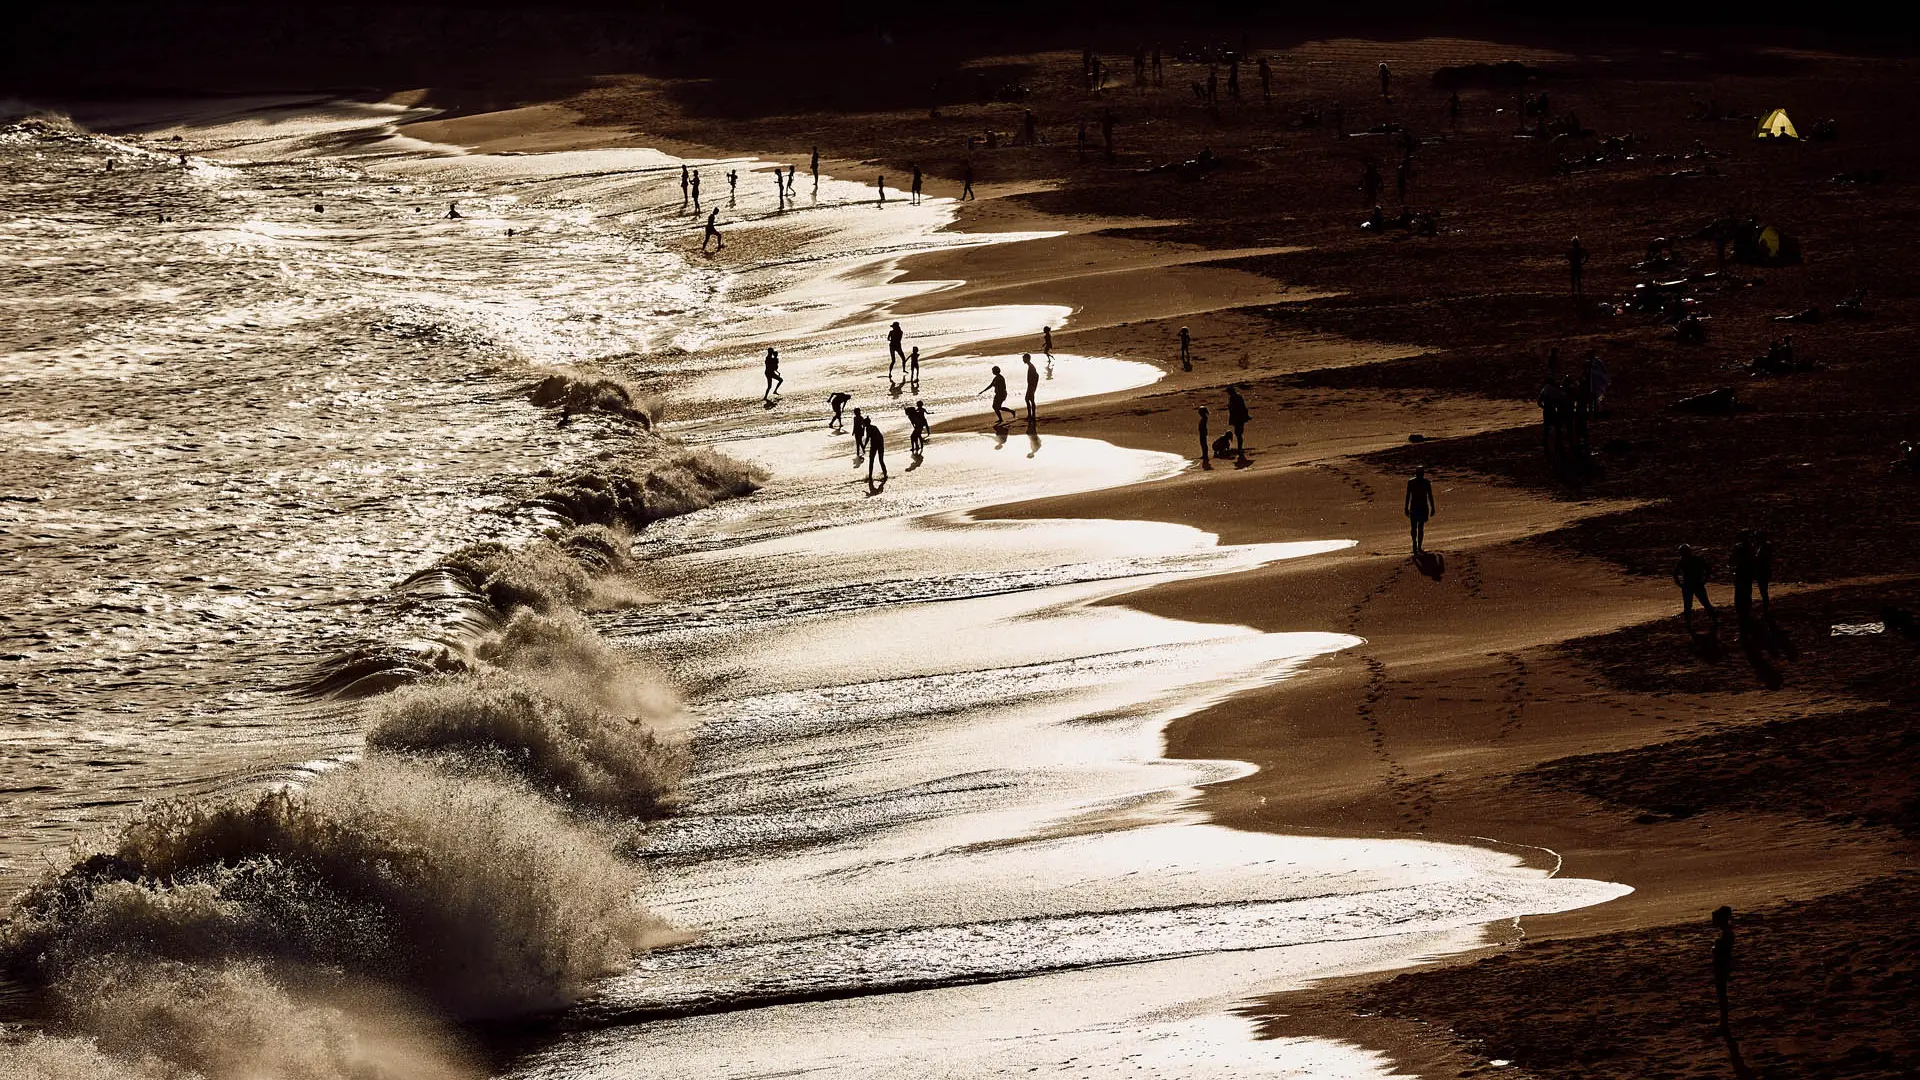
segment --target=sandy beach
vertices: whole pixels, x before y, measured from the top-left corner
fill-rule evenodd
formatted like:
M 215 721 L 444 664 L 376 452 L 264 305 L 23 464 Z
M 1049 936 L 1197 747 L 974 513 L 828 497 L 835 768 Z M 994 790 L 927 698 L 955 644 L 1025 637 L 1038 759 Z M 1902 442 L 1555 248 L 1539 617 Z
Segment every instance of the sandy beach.
M 1764 1075 L 1898 1075 L 1910 1062 L 1909 931 L 1892 923 L 1910 902 L 1911 640 L 1892 627 L 1865 637 L 1833 637 L 1830 624 L 1872 623 L 1917 595 L 1908 561 L 1913 481 L 1887 471 L 1897 439 L 1913 435 L 1905 408 L 1848 413 L 1912 380 L 1896 357 L 1909 335 L 1911 247 L 1871 239 L 1906 211 L 1906 190 L 1831 179 L 1871 168 L 1897 178 L 1915 151 L 1885 133 L 1873 90 L 1911 77 L 1906 62 L 1784 52 L 1583 55 L 1486 41 L 1316 42 L 1274 51 L 1272 100 L 1243 72 L 1244 99 L 1211 112 L 1186 93 L 1204 65 L 1172 63 L 1166 90 L 1118 85 L 1097 98 L 1076 84 L 1077 54 L 992 58 L 1032 92 L 1022 104 L 946 104 L 937 119 L 905 111 L 780 114 L 756 83 L 724 79 L 691 96 L 664 82 L 614 78 L 560 103 L 428 124 L 436 138 L 511 146 L 616 138 L 821 155 L 843 176 L 925 164 L 930 195 L 955 195 L 963 137 L 1037 111 L 1051 144 L 979 151 L 963 229 L 1062 231 L 1053 241 L 933 254 L 904 263 L 909 280 L 965 280 L 898 310 L 1013 300 L 1071 307 L 1056 348 L 1157 363 L 1168 376 L 1149 388 L 1042 410 L 1041 429 L 1193 457 L 1193 407 L 1224 413 L 1223 386 L 1247 386 L 1249 464 L 996 509 L 987 518 L 1177 521 L 1241 544 L 1337 535 L 1358 542 L 1348 552 L 1157 587 L 1110 601 L 1141 612 L 1270 630 L 1330 630 L 1366 639 L 1281 684 L 1239 693 L 1174 725 L 1173 755 L 1253 762 L 1258 773 L 1204 789 L 1203 806 L 1223 825 L 1288 833 L 1474 839 L 1552 850 L 1564 873 L 1631 884 L 1630 897 L 1522 923 L 1524 942 L 1491 957 L 1380 983 L 1376 977 L 1250 1005 L 1273 1035 L 1340 1034 L 1427 1075 L 1471 1075 L 1496 1060 L 1537 1076 L 1722 1075 L 1730 1047 L 1714 1033 L 1706 912 L 1730 903 L 1744 922 L 1735 1052 Z M 1806 244 L 1807 264 L 1694 285 L 1712 322 L 1707 346 L 1677 346 L 1669 329 L 1632 314 L 1575 313 L 1559 254 L 1576 231 L 1594 253 L 1588 297 L 1619 301 L 1649 238 L 1694 230 L 1730 207 L 1778 222 Z M 1688 539 L 1724 555 L 1738 527 L 1767 527 L 1782 550 L 1773 645 L 1743 656 L 1729 619 L 1707 647 L 1679 629 L 1671 547 Z M 1539 451 L 1537 394 L 1550 345 L 1571 358 L 1599 349 L 1614 376 L 1591 468 L 1555 475 Z M 1400 120 L 1420 138 L 1412 205 L 1438 212 L 1435 238 L 1361 233 L 1360 163 L 1392 153 L 1370 126 Z M 1516 92 L 1546 92 L 1600 134 L 1565 146 L 1514 137 Z M 1840 116 L 1841 140 L 1784 147 L 1755 144 L 1747 114 L 1785 102 L 1805 117 Z M 1439 509 L 1427 540 L 1441 566 L 1409 561 L 1400 490 L 1413 463 L 1435 472 Z M 1532 66 L 1525 86 L 1464 85 L 1457 119 L 1433 77 L 1445 65 L 1514 60 Z M 1787 330 L 1822 361 L 1817 371 L 1762 380 L 1735 368 Z M 1865 285 L 1872 320 L 1783 327 L 1769 317 L 1831 304 Z M 1074 116 L 1120 113 L 1114 164 L 1074 151 Z M 1674 413 L 1668 402 L 1727 384 L 1755 411 L 1721 419 Z M 1226 166 L 1198 183 L 1145 172 L 1205 147 Z M 1632 154 L 1553 168 L 1630 131 Z M 1174 363 L 1174 329 L 1194 327 L 1195 371 Z M 1345 133 L 1296 119 L 1338 100 Z M 1715 269 L 1710 244 L 1680 244 L 1696 275 Z M 1372 83 L 1379 62 L 1396 72 L 1393 104 Z M 1709 97 L 1732 118 L 1687 119 Z M 1027 338 L 975 347 L 1034 351 Z
M 1914 63 L 1764 46 L 1692 51 L 1449 39 L 1254 41 L 1272 80 L 1242 64 L 1236 94 L 1203 101 L 1209 64 L 1168 51 L 1163 85 L 1136 85 L 1124 51 L 1106 53 L 1107 84 L 1089 90 L 1079 52 L 973 56 L 941 67 L 931 98 L 843 85 L 799 110 L 767 72 L 686 65 L 685 77 L 603 75 L 547 87 L 379 91 L 356 107 L 394 114 L 382 183 L 510 191 L 471 220 L 529 228 L 514 200 L 561 181 L 663 198 L 678 159 L 748 170 L 710 262 L 697 224 L 640 201 L 614 216 L 692 268 L 676 285 L 666 431 L 757 467 L 761 494 L 644 525 L 633 584 L 648 600 L 595 613 L 600 634 L 675 673 L 696 735 L 684 816 L 651 834 L 649 909 L 704 941 L 650 957 L 547 1028 L 485 1049 L 516 1076 L 759 1075 L 781 1068 L 877 1078 L 962 1060 L 973 1075 L 1202 1075 L 1645 1077 L 1901 1077 L 1915 1069 L 1915 871 L 1920 478 L 1889 464 L 1920 431 L 1911 403 L 1916 150 L 1897 130 Z M 891 319 L 923 347 L 936 423 L 926 467 L 893 444 L 894 479 L 853 497 L 859 469 L 826 433 L 820 388 L 867 379 Z M 1579 458 L 1543 452 L 1537 394 L 1594 350 L 1612 379 Z M 1035 420 L 994 428 L 975 389 L 990 361 L 1017 377 L 1046 324 L 1055 343 Z M 1727 552 L 1749 527 L 1770 533 L 1778 562 L 1767 619 L 1736 630 Z M 1794 265 L 1722 264 L 1702 229 L 1729 213 L 1775 224 L 1805 248 Z M 1679 542 L 1708 550 L 1718 630 L 1690 635 L 1668 576 Z M 1728 904 L 1739 933 L 1730 1033 L 1717 1030 L 1708 912 Z M 1230 384 L 1252 407 L 1243 455 L 1200 465 L 1196 408 L 1224 432 Z M 764 164 L 806 163 L 817 148 L 827 196 L 766 211 Z M 348 761 L 361 733 L 332 719 L 254 754 Z M 1707 319 L 1704 344 L 1633 308 L 1636 287 L 1661 282 Z M 1365 163 L 1385 172 L 1384 206 L 1432 213 L 1434 229 L 1361 229 Z M 507 441 L 537 421 L 549 470 L 583 455 L 517 401 L 487 414 Z M 1415 466 L 1435 481 L 1426 556 L 1412 558 L 1401 496 Z M 1779 105 L 1807 130 L 1833 116 L 1838 139 L 1756 143 L 1753 118 Z M 760 408 L 759 350 L 783 348 L 792 398 Z M 1747 363 L 1788 332 L 1807 366 L 1757 375 Z M 1581 299 L 1570 297 L 1564 251 L 1575 234 L 1592 254 Z M 1673 403 L 1724 386 L 1740 405 L 1709 415 Z M 687 297 L 721 297 L 751 315 L 731 326 Z M 902 206 L 915 167 L 934 207 Z M 884 175 L 886 212 L 854 216 Z M 1663 236 L 1675 259 L 1637 268 Z M 560 236 L 572 203 L 537 225 Z M 1835 305 L 1864 288 L 1860 318 Z

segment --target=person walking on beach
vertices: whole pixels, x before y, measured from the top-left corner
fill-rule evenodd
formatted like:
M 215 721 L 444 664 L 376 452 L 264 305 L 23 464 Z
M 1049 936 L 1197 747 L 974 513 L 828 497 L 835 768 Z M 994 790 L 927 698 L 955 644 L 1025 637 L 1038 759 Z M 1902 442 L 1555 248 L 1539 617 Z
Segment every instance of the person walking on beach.
M 883 433 L 877 424 L 869 422 L 866 441 L 867 451 L 868 481 L 870 486 L 874 483 L 873 471 L 877 464 L 880 470 L 880 479 L 883 483 L 888 477 L 885 461 L 885 441 Z
M 1570 276 L 1571 293 L 1575 298 L 1583 296 L 1583 283 L 1584 267 L 1590 259 L 1590 253 L 1581 245 L 1580 238 L 1575 235 L 1566 254 Z
M 725 245 L 717 226 L 717 207 L 710 211 L 704 230 L 702 246 L 703 253 L 707 252 L 707 245 L 711 242 L 716 244 L 715 251 L 723 249 Z
M 1724 904 L 1712 913 L 1712 923 L 1719 931 L 1713 947 L 1711 964 L 1720 1017 L 1719 1027 L 1723 1035 L 1728 1034 L 1730 1027 L 1729 987 L 1733 963 L 1734 936 L 1732 928 L 1732 908 Z
M 1250 412 L 1241 393 L 1238 385 L 1230 385 L 1227 389 L 1229 421 L 1234 437 L 1238 462 L 1245 462 L 1246 458 L 1244 443 L 1244 428 L 1250 418 Z
M 843 419 L 843 409 L 851 399 L 851 395 L 844 392 L 836 392 L 828 396 L 827 402 L 832 411 L 829 427 L 837 431 L 842 425 Z
M 1035 367 L 1030 353 L 1022 355 L 1026 370 L 1025 403 L 1028 419 L 1033 420 L 1036 415 L 1037 390 L 1040 382 L 1040 371 Z
M 886 201 L 884 174 L 877 176 L 876 188 L 877 186 L 877 205 L 883 208 Z
M 1050 325 L 1043 327 L 1043 354 L 1051 361 L 1053 357 L 1053 338 Z
M 989 383 L 976 396 L 987 393 L 990 389 L 993 393 L 992 403 L 996 427 L 1003 423 L 999 416 L 1002 411 L 1006 412 L 1010 420 L 1017 415 L 1014 410 L 1005 407 L 1008 391 L 1007 383 L 998 365 L 992 367 L 992 376 Z
M 797 198 L 796 186 L 797 170 L 797 165 L 789 164 L 786 175 L 786 187 L 789 198 Z
M 969 160 L 963 164 L 962 178 L 963 182 L 963 188 L 959 201 L 970 201 L 975 199 L 973 184 L 974 176 L 973 163 Z
M 819 183 L 820 169 L 820 156 L 818 147 L 814 146 L 811 153 L 810 166 L 814 192 L 817 196 Z
M 1179 351 L 1179 357 L 1183 370 L 1192 371 L 1191 352 L 1191 335 L 1188 327 L 1183 326 L 1178 329 Z
M 1209 410 L 1205 405 L 1197 408 L 1198 420 L 1198 434 L 1200 446 L 1200 459 L 1201 469 L 1212 470 L 1210 450 L 1209 431 Z
M 903 366 L 903 376 L 917 387 L 920 380 L 920 357 L 919 350 L 916 345 L 909 352 Z
M 682 191 L 682 204 L 684 208 L 688 203 L 688 197 L 690 181 L 690 169 L 683 163 L 680 178 L 680 184 Z
M 699 170 L 694 170 L 691 175 L 691 197 L 693 208 L 696 214 L 700 211 L 700 190 L 701 180 Z
M 923 174 L 918 164 L 911 164 L 910 198 L 912 205 L 920 204 L 923 188 Z
M 889 351 L 889 369 L 888 376 L 891 381 L 896 358 L 905 368 L 907 357 L 903 346 L 904 332 L 899 322 L 895 321 L 891 325 L 887 336 Z
M 1431 482 L 1425 476 L 1424 467 L 1417 467 L 1407 484 L 1403 513 L 1409 518 L 1413 554 L 1417 556 L 1424 552 L 1424 532 L 1427 521 L 1434 515 L 1436 508 Z
M 772 347 L 768 347 L 764 361 L 764 369 L 767 387 L 762 400 L 769 404 L 778 387 L 783 386 L 784 381 L 779 368 L 779 357 L 777 351 Z
M 1741 633 L 1745 634 L 1753 618 L 1753 596 L 1755 580 L 1754 551 L 1750 532 L 1742 531 L 1729 553 L 1729 564 L 1733 577 L 1735 596 L 1734 604 L 1737 623 Z
M 1690 634 L 1693 628 L 1693 605 L 1696 598 L 1709 617 L 1711 628 L 1717 629 L 1718 621 L 1717 611 L 1708 598 L 1706 585 L 1709 572 L 1709 565 L 1706 559 L 1687 544 L 1681 544 L 1672 579 L 1683 595 L 1683 619 Z
M 930 433 L 927 408 L 922 400 L 916 399 L 913 405 L 905 410 L 912 427 L 910 434 L 910 451 L 915 458 L 922 457 L 927 437 Z

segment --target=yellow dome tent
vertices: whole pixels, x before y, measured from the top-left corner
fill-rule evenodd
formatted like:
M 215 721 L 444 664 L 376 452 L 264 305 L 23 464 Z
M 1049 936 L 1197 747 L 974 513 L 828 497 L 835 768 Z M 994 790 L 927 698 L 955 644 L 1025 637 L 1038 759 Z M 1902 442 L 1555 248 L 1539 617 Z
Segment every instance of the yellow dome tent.
M 1789 138 L 1798 139 L 1799 135 L 1784 109 L 1775 108 L 1761 122 L 1755 134 L 1755 138 Z

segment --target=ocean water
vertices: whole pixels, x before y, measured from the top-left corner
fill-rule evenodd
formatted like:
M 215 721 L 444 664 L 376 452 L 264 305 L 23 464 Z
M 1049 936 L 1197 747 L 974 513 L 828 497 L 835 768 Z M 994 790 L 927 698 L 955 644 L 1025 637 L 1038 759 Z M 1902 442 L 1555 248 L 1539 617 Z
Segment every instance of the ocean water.
M 0 678 L 10 706 L 0 756 L 0 886 L 12 895 L 69 864 L 65 848 L 159 800 L 311 789 L 317 819 L 426 854 L 432 913 L 397 905 L 366 939 L 410 974 L 383 987 L 379 963 L 335 958 L 326 918 L 266 949 L 229 942 L 245 896 L 229 886 L 168 950 L 81 919 L 62 928 L 126 993 L 49 1011 L 24 990 L 18 1018 L 53 1035 L 13 1048 L 23 1075 L 63 1054 L 114 1075 L 116 1015 L 142 1032 L 188 1027 L 154 1000 L 289 1000 L 246 1025 L 194 1027 L 170 1061 L 219 1078 L 282 1060 L 282 1075 L 696 1076 L 1085 1073 L 1334 1077 L 1383 1075 L 1371 1055 L 1324 1040 L 1259 1041 L 1234 1010 L 1262 992 L 1471 947 L 1513 917 L 1605 901 L 1622 887 L 1553 877 L 1508 852 L 1431 843 L 1253 835 L 1216 827 L 1193 807 L 1196 788 L 1245 773 L 1245 764 L 1162 759 L 1166 723 L 1356 642 L 1309 625 L 1283 634 L 1149 617 L 1106 602 L 1157 581 L 1320 555 L 1347 542 L 1229 546 L 1177 524 L 974 520 L 971 508 L 1150 480 L 1181 470 L 1180 460 L 981 418 L 987 365 L 1020 375 L 1011 347 L 1073 317 L 1050 305 L 961 307 L 904 321 L 924 360 L 918 386 L 886 377 L 888 305 L 942 286 L 898 281 L 900 260 L 927 249 L 1047 241 L 1047 235 L 952 231 L 952 203 L 879 203 L 871 186 L 829 178 L 777 206 L 763 160 L 696 161 L 729 246 L 706 257 L 675 159 L 645 149 L 483 156 L 407 139 L 402 108 L 267 99 L 142 104 L 0 130 L 0 553 Z M 368 756 L 364 738 L 387 694 L 340 695 L 341 672 L 475 670 L 475 641 L 492 634 L 485 662 L 571 708 L 636 715 L 684 747 L 675 813 L 639 828 L 540 794 Z M 516 633 L 455 574 L 407 580 L 475 543 L 526 551 L 584 518 L 579 503 L 546 494 L 567 477 L 619 478 L 687 448 L 720 452 L 759 471 L 753 495 L 694 499 L 637 533 L 617 583 L 546 606 L 535 634 Z M 1050 362 L 1043 403 L 1152 383 L 1150 366 L 1064 353 Z M 631 401 L 664 401 L 657 425 L 590 409 L 565 422 L 531 390 L 556 372 L 572 387 L 611 379 Z M 886 430 L 890 480 L 874 486 L 823 404 L 838 389 Z M 490 965 L 450 972 L 407 935 L 446 934 L 460 904 L 478 905 L 457 931 Z M 936 417 L 979 420 L 910 457 L 900 406 L 917 399 Z M 785 393 L 764 406 L 760 355 L 780 348 Z M 315 973 L 359 971 L 350 995 Z M 443 1016 L 489 1018 L 448 1034 Z M 480 698 L 454 684 L 456 712 Z

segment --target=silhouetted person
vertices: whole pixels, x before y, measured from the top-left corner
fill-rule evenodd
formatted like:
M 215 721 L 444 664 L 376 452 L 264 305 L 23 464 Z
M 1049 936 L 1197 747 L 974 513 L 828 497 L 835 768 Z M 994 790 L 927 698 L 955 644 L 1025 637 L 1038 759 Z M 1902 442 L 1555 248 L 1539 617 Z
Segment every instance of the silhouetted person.
M 707 250 L 708 242 L 716 242 L 715 251 L 723 249 L 725 245 L 717 226 L 717 207 L 710 211 L 704 230 L 702 245 L 703 253 Z
M 699 170 L 694 170 L 691 176 L 691 198 L 693 207 L 697 214 L 700 208 L 700 186 L 701 182 Z
M 851 395 L 844 392 L 836 392 L 828 396 L 827 402 L 832 410 L 832 415 L 828 425 L 832 428 L 838 429 L 843 423 L 843 409 L 851 399 Z
M 1109 163 L 1114 162 L 1114 143 L 1113 139 L 1114 123 L 1111 109 L 1104 109 L 1100 120 L 1104 148 L 1105 160 Z
M 1228 400 L 1229 422 L 1234 437 L 1237 457 L 1240 461 L 1245 461 L 1244 428 L 1250 418 L 1250 412 L 1237 386 L 1229 386 L 1226 391 Z
M 886 200 L 884 174 L 877 176 L 876 186 L 877 188 L 877 205 L 884 207 Z
M 923 176 L 922 171 L 917 163 L 911 166 L 911 184 L 910 191 L 912 204 L 918 205 L 921 200 L 923 185 Z
M 680 182 L 683 198 L 682 203 L 683 207 L 689 202 L 688 196 L 690 183 L 690 172 L 689 167 L 683 164 L 681 171 Z
M 451 220 L 458 220 L 463 217 L 457 209 L 457 203 L 450 201 L 445 218 Z
M 1383 62 L 1378 66 L 1378 75 L 1380 83 L 1383 100 L 1391 101 L 1390 88 L 1391 73 L 1387 64 Z
M 1211 470 L 1211 461 L 1209 431 L 1209 410 L 1205 405 L 1197 408 L 1198 424 L 1198 435 L 1200 447 L 1200 461 L 1202 469 Z
M 1382 179 L 1376 164 L 1369 160 L 1365 166 L 1361 182 L 1364 206 L 1374 206 L 1378 205 L 1382 183 Z
M 1434 515 L 1436 508 L 1431 482 L 1426 478 L 1423 467 L 1417 467 L 1407 484 L 1404 507 L 1404 513 L 1409 519 L 1413 555 L 1420 555 L 1423 551 L 1425 526 L 1427 521 Z
M 917 346 L 910 349 L 903 367 L 903 376 L 909 381 L 917 385 L 920 379 L 920 355 L 919 350 Z
M 1235 58 L 1230 64 L 1227 81 L 1228 97 L 1235 101 L 1240 101 L 1239 59 Z
M 870 422 L 863 414 L 861 409 L 856 407 L 853 411 L 853 420 L 852 431 L 856 452 L 856 465 L 860 462 L 866 449 Z
M 868 483 L 872 485 L 874 467 L 878 464 L 880 471 L 880 479 L 884 482 L 888 476 L 885 460 L 885 439 L 879 425 L 869 422 L 867 434 L 867 449 Z
M 1537 401 L 1542 411 L 1543 450 L 1550 457 L 1555 455 L 1563 438 L 1563 432 L 1567 422 L 1571 401 L 1558 378 L 1550 378 L 1545 383 Z
M 738 174 L 737 170 L 730 169 L 726 175 L 729 191 L 729 200 L 730 204 L 735 200 L 737 193 L 737 188 Z
M 1750 533 L 1742 532 L 1729 552 L 1729 567 L 1732 572 L 1735 596 L 1734 602 L 1737 621 L 1743 633 L 1753 618 L 1753 596 L 1755 579 L 1754 552 Z
M 974 188 L 973 190 L 974 171 L 972 161 L 968 160 L 963 165 L 962 175 L 963 185 L 960 201 L 969 201 L 975 199 Z
M 1708 598 L 1706 584 L 1709 571 L 1709 566 L 1705 558 L 1693 550 L 1689 545 L 1683 544 L 1679 546 L 1679 553 L 1672 579 L 1683 595 L 1683 616 L 1686 627 L 1691 633 L 1693 625 L 1693 604 L 1696 597 L 1710 618 L 1712 627 L 1717 629 L 1717 611 Z
M 784 211 L 786 203 L 786 187 L 782 175 L 777 167 L 773 173 L 776 185 L 777 210 Z
M 1025 402 L 1028 418 L 1033 419 L 1036 414 L 1037 391 L 1040 380 L 1040 372 L 1034 365 L 1031 354 L 1023 354 L 1023 361 L 1026 367 Z
M 1590 254 L 1582 245 L 1578 236 L 1574 236 L 1566 255 L 1570 276 L 1571 293 L 1577 297 L 1583 295 L 1583 282 L 1584 268 L 1590 259 Z
M 1179 351 L 1179 357 L 1183 370 L 1192 371 L 1191 352 L 1191 335 L 1188 327 L 1183 326 L 1178 329 Z
M 927 409 L 922 400 L 916 399 L 913 405 L 905 410 L 912 425 L 910 437 L 911 452 L 917 457 L 923 454 L 927 436 L 931 433 Z
M 774 348 L 768 347 L 764 361 L 764 369 L 767 387 L 762 400 L 769 403 L 778 386 L 783 386 L 784 380 L 779 369 L 779 358 L 777 352 Z
M 1017 415 L 1013 409 L 1004 407 L 1009 393 L 1005 378 L 998 366 L 993 366 L 991 380 L 976 396 L 993 391 L 992 404 L 996 427 L 1003 422 L 999 416 L 1002 411 L 1006 412 L 1009 420 Z
M 1763 618 L 1771 622 L 1769 586 L 1773 567 L 1773 550 L 1769 536 L 1765 532 L 1755 531 L 1752 535 L 1754 581 L 1760 597 Z
M 817 195 L 820 172 L 820 154 L 817 146 L 814 146 L 811 153 L 810 166 L 814 191 Z
M 786 185 L 788 197 L 796 197 L 797 193 L 795 189 L 797 177 L 797 165 L 789 164 L 786 176 Z
M 1051 359 L 1053 355 L 1053 338 L 1050 326 L 1043 326 L 1043 354 Z
M 907 360 L 907 356 L 903 347 L 904 332 L 899 322 L 895 321 L 891 325 L 887 337 L 889 349 L 889 378 L 891 380 L 896 360 L 905 368 Z
M 1164 86 L 1164 73 L 1161 55 L 1161 46 L 1156 43 L 1153 47 L 1151 57 L 1151 65 L 1152 81 L 1155 86 Z
M 1263 101 L 1271 98 L 1272 70 L 1269 60 L 1264 56 L 1259 59 L 1258 68 L 1261 84 Z
M 1712 970 L 1720 1016 L 1720 1028 L 1723 1034 L 1730 1032 L 1729 986 L 1733 965 L 1734 936 L 1732 928 L 1732 908 L 1723 904 L 1711 914 L 1712 922 L 1719 932 L 1714 944 L 1712 954 Z
M 1218 97 L 1218 86 L 1219 80 L 1217 67 L 1210 67 L 1207 78 L 1205 90 L 1206 103 L 1211 106 L 1217 103 Z

